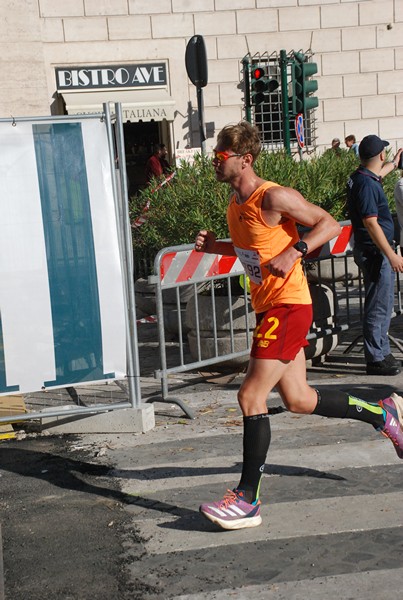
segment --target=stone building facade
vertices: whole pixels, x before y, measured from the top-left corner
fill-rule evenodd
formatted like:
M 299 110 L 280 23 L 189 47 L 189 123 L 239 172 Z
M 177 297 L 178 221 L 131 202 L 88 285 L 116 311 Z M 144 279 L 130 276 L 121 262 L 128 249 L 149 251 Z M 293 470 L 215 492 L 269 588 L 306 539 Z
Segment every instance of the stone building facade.
M 241 61 L 244 55 L 295 49 L 311 50 L 318 65 L 319 105 L 315 112 L 318 150 L 328 148 L 332 139 L 354 133 L 358 139 L 369 133 L 375 133 L 390 141 L 393 148 L 403 145 L 403 0 L 155 0 L 151 3 L 145 0 L 2 0 L 0 7 L 1 56 L 0 118 L 81 112 L 91 112 L 104 98 L 118 100 L 129 110 L 128 119 L 136 128 L 128 132 L 130 153 L 137 138 L 145 153 L 151 150 L 150 144 L 163 141 L 168 145 L 171 157 L 182 149 L 199 146 L 198 134 L 196 90 L 187 77 L 184 60 L 187 42 L 195 34 L 203 35 L 207 48 L 209 81 L 203 92 L 208 137 L 206 149 L 211 151 L 217 131 L 224 125 L 244 118 L 243 90 L 241 83 Z M 149 77 L 150 69 L 163 63 L 166 79 L 163 84 L 121 89 L 89 88 L 84 83 L 73 90 L 63 89 L 56 79 L 56 69 L 64 70 L 129 66 L 143 66 L 145 78 Z M 65 72 L 63 83 L 70 81 Z

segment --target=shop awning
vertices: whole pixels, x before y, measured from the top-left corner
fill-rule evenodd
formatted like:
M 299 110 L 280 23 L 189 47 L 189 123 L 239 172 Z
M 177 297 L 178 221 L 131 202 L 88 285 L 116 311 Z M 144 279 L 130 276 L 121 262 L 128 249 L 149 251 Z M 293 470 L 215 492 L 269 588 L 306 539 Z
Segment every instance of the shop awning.
M 175 101 L 167 93 L 160 90 L 104 90 L 93 92 L 64 92 L 63 97 L 66 104 L 66 110 L 69 115 L 78 114 L 86 114 L 101 113 L 103 109 L 102 105 L 107 102 L 112 103 L 120 102 L 122 105 L 122 116 L 124 122 L 129 121 L 133 122 L 144 121 L 160 121 L 164 119 L 170 121 L 174 120 Z M 113 113 L 113 105 L 111 109 Z

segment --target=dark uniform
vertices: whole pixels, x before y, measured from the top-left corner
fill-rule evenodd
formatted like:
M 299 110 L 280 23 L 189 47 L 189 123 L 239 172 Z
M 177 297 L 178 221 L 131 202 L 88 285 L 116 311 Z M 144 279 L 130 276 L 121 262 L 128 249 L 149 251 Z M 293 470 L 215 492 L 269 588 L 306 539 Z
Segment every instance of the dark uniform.
M 354 234 L 354 259 L 356 263 L 363 271 L 365 291 L 365 300 L 363 330 L 365 355 L 367 363 L 381 362 L 391 354 L 388 333 L 394 302 L 394 283 L 395 277 L 388 259 L 382 254 L 372 240 L 363 222 L 363 218 L 376 217 L 378 222 L 391 246 L 393 246 L 394 228 L 394 223 L 382 185 L 381 178 L 361 165 L 349 179 L 347 189 L 347 203 Z

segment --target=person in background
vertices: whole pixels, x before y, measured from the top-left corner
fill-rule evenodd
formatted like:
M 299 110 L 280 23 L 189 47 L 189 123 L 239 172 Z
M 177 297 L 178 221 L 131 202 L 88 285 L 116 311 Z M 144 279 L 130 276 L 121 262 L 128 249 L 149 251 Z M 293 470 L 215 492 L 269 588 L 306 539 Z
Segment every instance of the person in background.
M 334 156 L 334 155 L 338 156 L 341 154 L 340 139 L 338 138 L 333 138 L 330 148 L 326 149 L 325 154 Z
M 170 173 L 171 169 L 170 165 L 167 159 L 168 153 L 168 151 L 165 145 L 161 145 L 160 161 L 164 175 L 166 175 Z
M 260 525 L 260 485 L 271 438 L 270 420 L 267 407 L 267 396 L 276 388 L 288 410 L 294 413 L 358 420 L 369 424 L 393 441 L 398 457 L 403 459 L 403 399 L 394 394 L 389 398 L 367 402 L 338 389 L 337 384 L 330 389 L 315 389 L 307 383 L 304 348 L 307 344 L 306 337 L 312 322 L 312 301 L 301 261 L 305 256 L 339 234 L 340 226 L 326 211 L 304 199 L 298 191 L 261 178 L 254 172 L 254 164 L 261 150 L 260 132 L 246 121 L 224 127 L 219 134 L 214 152 L 213 164 L 217 181 L 230 184 L 232 191 L 227 210 L 227 219 L 231 241 L 218 241 L 213 231 L 201 230 L 196 236 L 195 251 L 239 257 L 249 277 L 252 306 L 256 313 L 256 322 L 248 369 L 238 393 L 238 400 L 243 416 L 243 466 L 239 484 L 232 490 L 228 490 L 221 500 L 202 504 L 199 511 L 208 519 L 224 529 L 233 530 Z M 305 225 L 309 229 L 300 240 L 297 224 Z
M 165 158 L 167 154 L 166 146 L 163 144 L 157 144 L 154 152 L 147 161 L 145 169 L 146 173 L 146 179 L 149 184 L 152 178 L 160 179 L 164 174 L 164 167 L 161 161 L 162 156 L 166 162 Z
M 360 166 L 349 178 L 347 186 L 347 206 L 354 233 L 354 260 L 363 272 L 365 295 L 363 325 L 364 351 L 366 362 L 366 371 L 368 375 L 392 376 L 399 374 L 401 365 L 391 353 L 388 332 L 394 306 L 394 296 L 395 274 L 403 272 L 403 258 L 396 253 L 394 247 L 394 223 L 382 185 L 382 178 L 397 168 L 402 149 L 399 149 L 392 162 L 386 162 L 386 148 L 390 143 L 375 135 L 365 136 L 359 146 Z
M 356 137 L 353 134 L 349 135 L 345 138 L 345 143 L 347 147 L 349 150 L 354 152 L 357 157 L 359 157 L 359 145 L 356 141 Z

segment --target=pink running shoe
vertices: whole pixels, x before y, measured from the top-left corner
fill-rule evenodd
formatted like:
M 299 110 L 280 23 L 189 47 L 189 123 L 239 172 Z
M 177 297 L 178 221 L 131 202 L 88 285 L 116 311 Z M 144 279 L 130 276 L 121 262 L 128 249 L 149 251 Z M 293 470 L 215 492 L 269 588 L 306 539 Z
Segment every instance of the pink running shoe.
M 258 500 L 251 504 L 247 503 L 242 499 L 243 493 L 240 489 L 232 491 L 228 490 L 222 501 L 203 504 L 199 507 L 200 512 L 208 519 L 222 528 L 228 530 L 233 530 L 257 526 L 261 524 L 262 520 L 260 513 L 260 501 Z
M 378 403 L 386 412 L 386 418 L 384 427 L 380 430 L 382 434 L 389 438 L 393 442 L 397 454 L 400 459 L 403 459 L 403 398 L 394 393 L 388 398 L 382 400 Z

